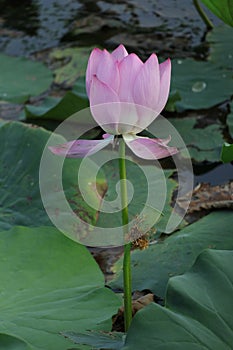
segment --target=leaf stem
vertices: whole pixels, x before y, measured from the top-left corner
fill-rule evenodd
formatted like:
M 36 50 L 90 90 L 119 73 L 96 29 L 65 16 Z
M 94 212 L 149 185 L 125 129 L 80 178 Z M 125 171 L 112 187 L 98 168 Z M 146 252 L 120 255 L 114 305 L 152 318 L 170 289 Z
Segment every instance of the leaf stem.
M 132 288 L 131 265 L 131 243 L 126 243 L 124 247 L 123 271 L 124 287 L 124 312 L 125 332 L 127 332 L 131 322 L 132 318 Z M 125 141 L 121 137 L 119 148 L 119 163 L 120 183 L 121 193 L 122 215 L 122 222 L 124 229 L 124 236 L 126 236 L 128 232 L 128 201 L 126 169 L 125 154 Z
M 193 0 L 193 3 L 195 7 L 203 21 L 206 25 L 208 29 L 213 29 L 214 27 L 213 23 L 212 22 L 205 13 L 200 5 L 198 0 Z

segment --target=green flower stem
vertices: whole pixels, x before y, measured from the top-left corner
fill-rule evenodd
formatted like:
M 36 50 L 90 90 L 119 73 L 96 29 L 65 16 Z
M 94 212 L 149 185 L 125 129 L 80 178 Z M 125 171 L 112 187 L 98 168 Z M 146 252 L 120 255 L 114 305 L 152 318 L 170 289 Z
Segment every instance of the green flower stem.
M 125 328 L 125 332 L 127 332 L 131 322 L 132 318 L 132 288 L 131 265 L 131 243 L 127 243 L 124 247 L 123 273 L 124 285 L 124 314 Z M 121 193 L 122 215 L 122 223 L 124 227 L 124 236 L 128 235 L 128 199 L 126 178 L 126 173 L 125 150 L 125 144 L 123 139 L 121 137 L 120 141 L 119 152 L 119 169 L 121 184 Z
M 194 5 L 199 14 L 203 21 L 206 25 L 208 29 L 213 29 L 214 27 L 213 23 L 212 22 L 205 13 L 200 5 L 198 0 L 193 0 Z

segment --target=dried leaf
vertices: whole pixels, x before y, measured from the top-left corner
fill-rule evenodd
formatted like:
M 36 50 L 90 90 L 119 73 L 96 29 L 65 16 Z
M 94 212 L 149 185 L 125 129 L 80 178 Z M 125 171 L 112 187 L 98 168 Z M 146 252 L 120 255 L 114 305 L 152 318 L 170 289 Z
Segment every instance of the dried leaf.
M 193 191 L 191 203 L 190 202 L 188 213 L 192 213 L 196 211 L 206 210 L 216 208 L 233 208 L 233 182 L 231 182 L 223 185 L 213 186 L 207 183 L 198 184 Z M 179 199 L 178 203 L 181 208 L 184 208 L 186 201 L 186 196 Z

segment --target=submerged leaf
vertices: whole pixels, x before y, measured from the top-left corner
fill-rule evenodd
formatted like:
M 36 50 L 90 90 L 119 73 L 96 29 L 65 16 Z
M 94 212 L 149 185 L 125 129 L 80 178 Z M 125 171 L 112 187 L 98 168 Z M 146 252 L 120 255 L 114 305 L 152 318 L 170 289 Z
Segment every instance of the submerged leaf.
M 88 58 L 93 47 L 81 47 L 79 48 L 67 48 L 63 50 L 61 49 L 55 49 L 50 55 L 50 59 L 59 62 L 65 62 L 65 64 L 58 68 L 54 69 L 55 77 L 54 82 L 59 85 L 62 85 L 66 87 L 71 87 L 77 79 L 79 77 L 85 74 Z M 68 59 L 68 64 L 67 62 Z

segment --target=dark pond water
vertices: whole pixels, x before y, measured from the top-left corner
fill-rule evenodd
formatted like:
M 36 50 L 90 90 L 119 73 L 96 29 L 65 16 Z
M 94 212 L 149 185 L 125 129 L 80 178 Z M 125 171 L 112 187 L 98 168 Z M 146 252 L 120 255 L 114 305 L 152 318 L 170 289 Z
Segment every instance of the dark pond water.
M 113 47 L 122 42 L 130 49 L 138 51 L 142 55 L 153 51 L 164 54 L 170 54 L 181 57 L 195 54 L 202 51 L 200 47 L 205 27 L 194 7 L 191 0 L 127 0 L 99 1 L 81 0 L 77 1 L 71 0 L 24 0 L 20 1 L 14 0 L 0 0 L 0 50 L 10 55 L 29 55 L 33 53 L 61 45 L 83 45 L 87 46 L 91 44 Z

